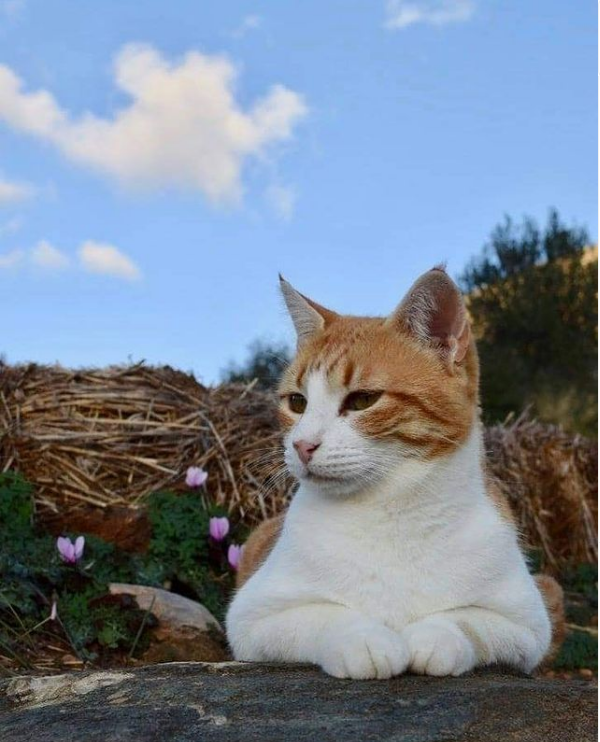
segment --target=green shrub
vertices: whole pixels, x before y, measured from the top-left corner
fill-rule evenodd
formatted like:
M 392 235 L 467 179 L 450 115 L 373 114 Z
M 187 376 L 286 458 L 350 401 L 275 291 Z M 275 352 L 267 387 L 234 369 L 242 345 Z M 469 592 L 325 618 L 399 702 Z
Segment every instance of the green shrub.
M 148 513 L 152 528 L 150 543 L 146 555 L 130 554 L 92 535 L 87 535 L 83 557 L 74 565 L 65 564 L 60 558 L 54 538 L 37 528 L 33 520 L 32 487 L 13 471 L 0 475 L 0 649 L 12 657 L 20 656 L 23 646 L 28 646 L 40 632 L 50 630 L 67 638 L 73 649 L 82 659 L 93 660 L 113 650 L 127 651 L 138 650 L 147 644 L 147 630 L 154 621 L 127 596 L 109 595 L 108 586 L 112 581 L 163 587 L 168 585 L 201 602 L 218 618 L 222 618 L 233 579 L 226 563 L 226 543 L 211 543 L 208 535 L 210 515 L 197 493 L 156 493 L 149 498 Z M 48 621 L 53 601 L 57 603 L 58 621 Z M 66 533 L 71 539 L 81 534 Z
M 137 577 L 142 578 L 144 570 L 156 570 L 156 574 L 162 581 L 177 582 L 182 592 L 199 601 L 219 620 L 223 619 L 229 593 L 233 584 L 226 562 L 225 541 L 221 544 L 211 544 L 208 537 L 210 516 L 223 515 L 217 507 L 207 511 L 197 493 L 193 492 L 178 494 L 167 492 L 154 493 L 148 500 L 148 510 L 152 531 L 147 560 L 141 566 L 141 572 Z
M 597 636 L 582 629 L 574 629 L 568 634 L 558 655 L 554 661 L 553 666 L 556 669 L 572 670 L 582 668 L 597 669 L 598 655 L 598 643 Z

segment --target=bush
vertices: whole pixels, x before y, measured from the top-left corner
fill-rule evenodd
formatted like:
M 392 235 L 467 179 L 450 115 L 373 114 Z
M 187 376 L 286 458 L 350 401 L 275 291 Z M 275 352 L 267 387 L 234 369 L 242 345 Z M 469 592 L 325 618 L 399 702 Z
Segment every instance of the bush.
M 272 344 L 257 339 L 248 348 L 248 356 L 244 363 L 240 365 L 232 361 L 221 374 L 223 383 L 249 383 L 255 380 L 259 389 L 272 389 L 276 387 L 284 369 L 290 362 L 292 357 L 289 347 L 283 343 Z
M 510 413 L 519 413 L 530 405 L 534 416 L 543 421 L 561 424 L 568 430 L 595 436 L 597 431 L 597 259 L 589 247 L 589 238 L 584 230 L 563 225 L 556 211 L 551 211 L 546 227 L 541 231 L 533 220 L 526 218 L 521 225 L 516 225 L 508 218 L 492 232 L 491 238 L 481 257 L 472 261 L 461 277 L 462 287 L 468 295 L 468 308 L 472 317 L 481 360 L 483 412 L 489 422 L 503 421 Z
M 128 553 L 94 536 L 86 536 L 84 555 L 76 564 L 66 564 L 61 560 L 54 538 L 36 527 L 33 516 L 32 489 L 19 475 L 9 472 L 0 475 L 0 572 L 2 583 L 0 590 L 0 653 L 25 667 L 31 666 L 27 657 L 35 652 L 35 642 L 66 641 L 76 655 L 85 661 L 106 660 L 112 651 L 128 654 L 138 652 L 147 645 L 149 628 L 155 624 L 153 617 L 138 608 L 134 600 L 126 595 L 110 595 L 108 587 L 111 582 L 123 582 L 161 587 L 171 585 L 180 592 L 203 603 L 218 619 L 222 619 L 233 580 L 226 558 L 226 542 L 212 543 L 209 537 L 209 519 L 211 515 L 196 492 L 177 494 L 165 492 L 152 495 L 147 506 L 152 532 L 148 552 L 143 555 Z M 50 619 L 53 602 L 57 607 L 57 620 Z M 73 538 L 81 534 L 64 534 Z

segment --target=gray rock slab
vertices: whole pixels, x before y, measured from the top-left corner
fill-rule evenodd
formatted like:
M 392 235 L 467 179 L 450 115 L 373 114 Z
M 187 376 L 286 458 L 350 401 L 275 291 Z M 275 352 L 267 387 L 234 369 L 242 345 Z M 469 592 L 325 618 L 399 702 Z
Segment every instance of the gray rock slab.
M 351 681 L 334 679 L 309 666 L 253 665 L 234 663 L 174 663 L 110 671 L 89 671 L 58 676 L 16 678 L 0 682 L 0 741 L 10 742 L 67 740 L 71 742 L 259 742 L 366 742 L 373 740 L 401 742 L 585 742 L 596 740 L 597 719 L 596 690 L 589 682 L 533 678 L 501 672 L 484 672 L 460 678 L 431 678 L 406 675 L 387 681 Z

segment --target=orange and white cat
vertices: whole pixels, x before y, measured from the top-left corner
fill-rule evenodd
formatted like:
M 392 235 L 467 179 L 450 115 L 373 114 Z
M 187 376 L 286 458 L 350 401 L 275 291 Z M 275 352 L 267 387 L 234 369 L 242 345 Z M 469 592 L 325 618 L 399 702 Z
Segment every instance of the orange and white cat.
M 408 671 L 433 675 L 459 675 L 483 664 L 504 663 L 529 672 L 548 653 L 552 626 L 538 584 L 528 572 L 511 515 L 486 479 L 478 399 L 478 362 L 462 295 L 443 269 L 433 269 L 417 280 L 397 309 L 388 318 L 362 318 L 338 315 L 303 296 L 282 279 L 282 291 L 298 335 L 298 353 L 280 384 L 280 417 L 285 429 L 285 461 L 300 485 L 283 520 L 268 521 L 250 539 L 240 569 L 241 583 L 227 614 L 227 634 L 236 660 L 314 662 L 334 677 L 386 678 Z

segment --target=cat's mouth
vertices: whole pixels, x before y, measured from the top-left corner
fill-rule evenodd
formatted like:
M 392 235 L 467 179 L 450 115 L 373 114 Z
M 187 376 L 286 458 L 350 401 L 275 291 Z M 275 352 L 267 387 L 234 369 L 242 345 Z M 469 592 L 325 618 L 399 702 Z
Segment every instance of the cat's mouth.
M 339 482 L 343 478 L 339 477 L 333 476 L 316 473 L 308 469 L 307 469 L 304 476 L 310 481 L 327 483 L 330 482 Z
M 306 478 L 311 480 L 315 482 L 339 482 L 340 478 L 338 477 L 329 477 L 322 474 L 316 474 L 311 471 L 306 471 Z
M 360 487 L 361 479 L 349 476 L 341 476 L 338 474 L 315 472 L 309 469 L 305 469 L 299 479 L 307 484 L 306 486 L 325 496 L 345 496 L 350 495 Z

